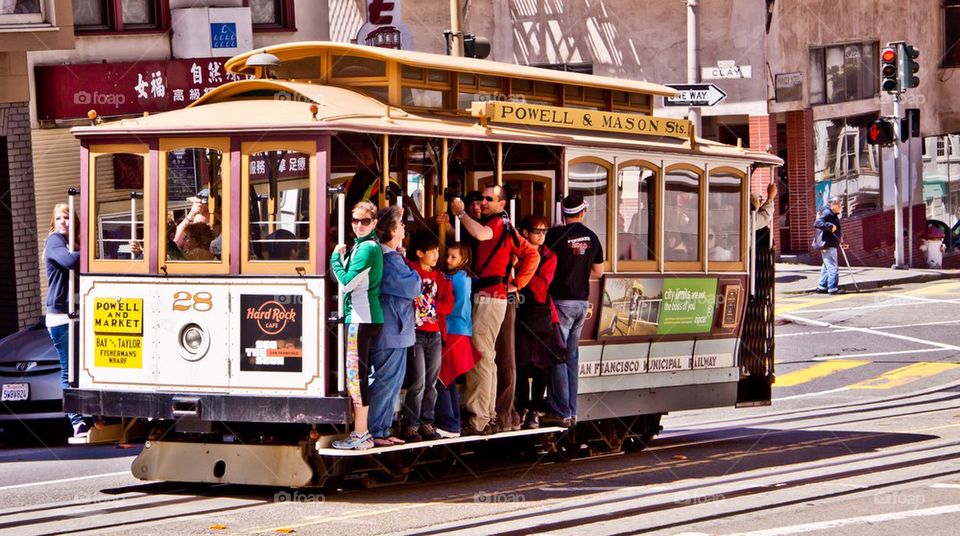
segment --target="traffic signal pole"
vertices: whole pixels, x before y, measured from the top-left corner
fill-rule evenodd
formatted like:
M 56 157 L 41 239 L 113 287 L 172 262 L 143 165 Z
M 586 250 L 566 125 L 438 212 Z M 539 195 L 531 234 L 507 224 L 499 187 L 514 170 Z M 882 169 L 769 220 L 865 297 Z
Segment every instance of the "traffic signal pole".
M 687 0 L 687 59 L 688 83 L 692 84 L 696 84 L 700 82 L 700 73 L 698 20 L 699 0 Z M 698 107 L 690 107 L 688 110 L 688 120 L 693 124 L 695 136 L 702 136 L 701 127 L 701 109 Z
M 893 146 L 894 155 L 895 175 L 894 189 L 895 199 L 895 269 L 906 269 L 907 267 L 904 262 L 904 242 L 903 233 L 904 229 L 903 218 L 903 204 L 901 194 L 903 190 L 900 145 L 901 141 L 901 112 L 900 107 L 901 93 L 898 91 L 892 94 L 894 119 L 893 124 L 895 136 Z

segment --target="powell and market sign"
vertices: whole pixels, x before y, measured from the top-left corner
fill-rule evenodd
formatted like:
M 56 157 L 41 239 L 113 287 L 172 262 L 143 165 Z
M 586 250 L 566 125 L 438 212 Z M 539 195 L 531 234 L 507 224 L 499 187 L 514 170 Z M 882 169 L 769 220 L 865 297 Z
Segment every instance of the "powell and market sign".
M 494 101 L 472 102 L 471 115 L 487 122 L 611 132 L 626 134 L 661 136 L 683 139 L 692 139 L 693 131 L 690 121 L 682 119 L 661 118 L 644 115 L 558 107 L 521 103 Z

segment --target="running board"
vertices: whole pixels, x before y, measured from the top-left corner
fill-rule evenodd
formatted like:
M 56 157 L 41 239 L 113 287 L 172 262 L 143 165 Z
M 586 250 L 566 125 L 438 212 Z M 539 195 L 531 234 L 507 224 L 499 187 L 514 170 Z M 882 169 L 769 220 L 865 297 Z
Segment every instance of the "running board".
M 402 451 L 463 443 L 529 436 L 552 433 L 562 433 L 571 429 L 557 426 L 548 426 L 535 429 L 505 432 L 489 435 L 474 435 L 426 441 L 422 441 L 391 446 L 375 447 L 364 450 L 344 450 L 320 446 L 321 442 L 317 442 L 317 453 L 322 456 L 349 457 L 365 456 Z M 328 443 L 335 439 L 347 437 L 343 435 L 338 437 L 328 436 L 328 441 L 322 441 Z

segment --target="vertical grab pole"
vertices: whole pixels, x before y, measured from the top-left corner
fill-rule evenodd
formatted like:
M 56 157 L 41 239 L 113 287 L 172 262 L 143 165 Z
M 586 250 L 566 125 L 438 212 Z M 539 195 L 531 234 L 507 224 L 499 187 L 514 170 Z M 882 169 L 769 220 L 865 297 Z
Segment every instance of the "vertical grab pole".
M 565 196 L 561 193 L 557 193 L 556 200 L 554 215 L 554 219 L 553 226 L 559 226 L 563 223 L 561 212 L 562 214 L 562 202 Z
M 68 314 L 69 318 L 68 329 L 68 384 L 74 385 L 77 366 L 76 367 L 75 358 L 77 351 L 75 347 L 75 332 L 76 328 L 74 320 L 77 315 L 76 309 L 77 307 L 75 295 L 77 291 L 75 287 L 75 270 L 70 270 L 68 282 Z M 72 253 L 74 250 L 74 225 L 80 222 L 74 222 L 75 206 L 74 198 L 80 194 L 79 188 L 68 188 L 68 250 Z
M 342 286 L 338 283 L 338 335 L 337 360 L 338 366 L 337 378 L 338 392 L 341 393 L 345 390 L 345 327 L 343 321 L 345 302 L 345 297 Z M 337 198 L 337 205 L 338 215 L 341 221 L 338 227 L 338 245 L 345 245 L 347 220 L 346 213 L 346 205 L 345 192 L 342 187 L 338 187 L 336 192 Z
M 750 289 L 750 295 L 751 297 L 755 295 L 756 285 L 756 246 L 756 214 L 751 205 L 749 212 L 749 257 Z
M 142 192 L 130 192 L 130 238 L 131 244 L 137 241 L 136 226 L 137 228 L 136 211 L 136 201 L 144 196 Z M 131 260 L 137 258 L 131 247 L 130 256 Z

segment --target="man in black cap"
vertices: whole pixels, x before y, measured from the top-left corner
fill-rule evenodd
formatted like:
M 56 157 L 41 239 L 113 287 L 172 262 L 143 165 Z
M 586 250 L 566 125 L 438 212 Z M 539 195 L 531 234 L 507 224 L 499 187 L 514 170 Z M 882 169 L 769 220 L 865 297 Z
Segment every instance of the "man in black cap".
M 541 420 L 542 424 L 570 426 L 576 423 L 579 362 L 579 340 L 589 306 L 589 281 L 591 277 L 598 278 L 603 275 L 604 261 L 602 243 L 594 232 L 582 224 L 589 206 L 580 193 L 574 192 L 563 198 L 562 212 L 565 225 L 548 230 L 545 245 L 557 255 L 557 268 L 550 289 L 550 296 L 554 299 L 559 317 L 561 333 L 566 343 L 568 356 L 565 363 L 555 363 L 550 370 L 550 391 L 547 398 L 552 412 Z

